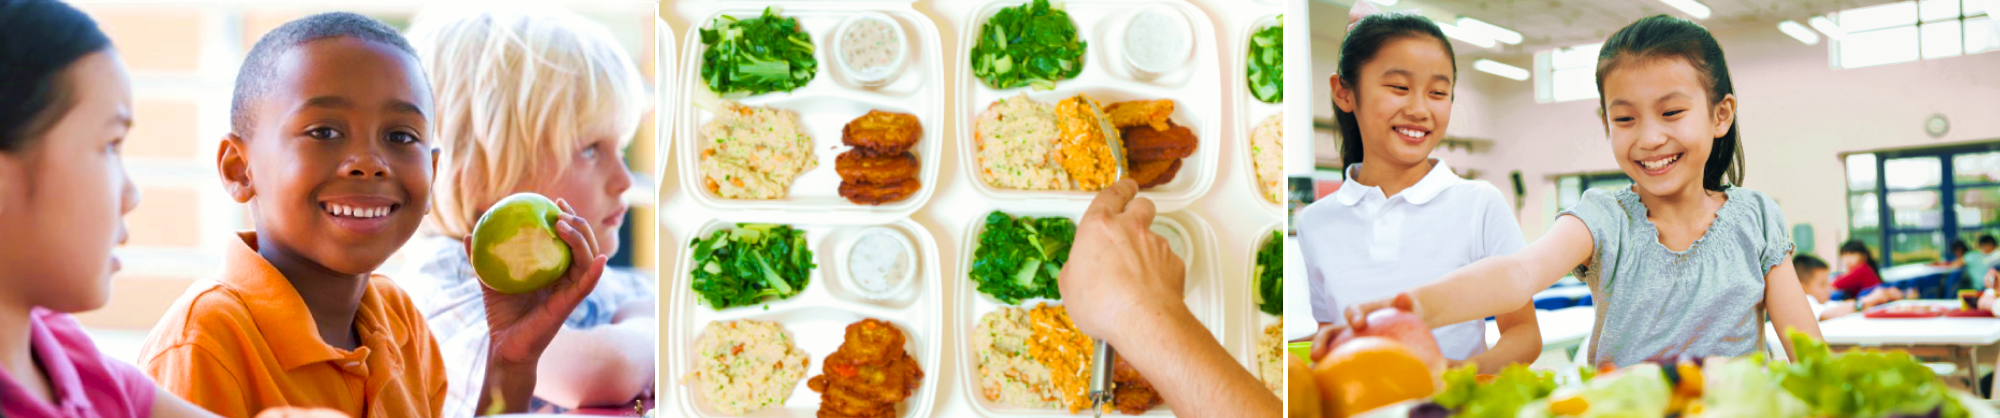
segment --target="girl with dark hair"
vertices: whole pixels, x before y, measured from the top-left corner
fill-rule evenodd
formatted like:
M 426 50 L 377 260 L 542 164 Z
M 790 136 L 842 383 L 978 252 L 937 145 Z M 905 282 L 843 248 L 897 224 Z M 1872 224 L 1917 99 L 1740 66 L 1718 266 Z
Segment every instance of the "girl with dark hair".
M 89 16 L 62 2 L 41 0 L 0 0 L 0 71 L 0 238 L 0 300 L 0 416 L 16 418 L 43 417 L 208 417 L 214 416 L 164 391 L 133 365 L 101 353 L 70 314 L 100 308 L 108 301 L 111 277 L 121 266 L 111 250 L 127 238 L 121 217 L 136 207 L 140 196 L 121 165 L 120 146 L 132 123 L 133 100 L 127 71 L 104 33 Z
M 1833 288 L 1842 291 L 1851 296 L 1858 295 L 1864 290 L 1881 284 L 1882 281 L 1877 271 L 1879 264 L 1876 260 L 1871 249 L 1864 243 L 1858 240 L 1850 240 L 1840 246 L 1838 252 L 1839 261 L 1845 271 L 1831 283 Z
M 1354 22 L 1342 44 L 1338 75 L 1332 80 L 1343 138 L 1341 150 L 1348 180 L 1336 193 L 1301 210 L 1296 223 L 1307 270 L 1311 309 L 1321 328 L 1315 340 L 1314 357 L 1328 353 L 1330 339 L 1346 328 L 1338 313 L 1348 304 L 1389 296 L 1434 281 L 1449 272 L 1483 258 L 1511 254 L 1526 245 L 1518 224 L 1499 190 L 1486 182 L 1461 179 L 1452 173 L 1444 161 L 1428 157 L 1447 131 L 1457 74 L 1451 45 L 1433 21 L 1410 13 L 1373 13 L 1373 4 L 1362 0 L 1349 15 Z M 1524 301 L 1496 318 L 1501 337 L 1494 347 L 1487 348 L 1484 320 L 1473 318 L 1438 327 L 1432 333 L 1448 366 L 1475 362 L 1483 374 L 1495 374 L 1507 364 L 1533 362 L 1542 348 L 1533 306 Z
M 1394 305 L 1417 313 L 1433 326 L 1509 311 L 1572 271 L 1591 289 L 1597 317 L 1587 350 L 1590 365 L 1622 367 L 1657 358 L 1747 355 L 1767 348 L 1762 325 L 1768 320 L 1780 330 L 1794 329 L 1819 339 L 1818 326 L 1790 262 L 1793 246 L 1779 205 L 1762 193 L 1735 186 L 1742 182 L 1735 95 L 1721 47 L 1705 28 L 1684 19 L 1658 15 L 1639 20 L 1615 33 L 1602 47 L 1595 72 L 1602 106 L 1600 113 L 1618 165 L 1636 184 L 1619 191 L 1590 190 L 1575 206 L 1561 213 L 1549 233 L 1517 254 L 1484 260 L 1453 272 L 1435 284 L 1351 308 L 1345 314 L 1357 329 L 1367 309 Z M 1788 355 L 1791 349 L 1788 332 L 1779 332 Z

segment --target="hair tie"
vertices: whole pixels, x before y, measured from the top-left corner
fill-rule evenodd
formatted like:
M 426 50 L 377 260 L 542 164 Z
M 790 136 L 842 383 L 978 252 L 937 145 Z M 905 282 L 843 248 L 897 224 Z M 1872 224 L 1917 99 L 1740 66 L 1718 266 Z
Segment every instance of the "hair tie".
M 1351 8 L 1348 15 L 1350 22 L 1346 28 L 1348 32 L 1352 32 L 1356 25 L 1367 16 L 1379 14 L 1405 14 L 1415 16 L 1420 15 L 1416 9 L 1411 9 L 1387 12 L 1384 11 L 1371 0 L 1356 0 L 1355 6 Z

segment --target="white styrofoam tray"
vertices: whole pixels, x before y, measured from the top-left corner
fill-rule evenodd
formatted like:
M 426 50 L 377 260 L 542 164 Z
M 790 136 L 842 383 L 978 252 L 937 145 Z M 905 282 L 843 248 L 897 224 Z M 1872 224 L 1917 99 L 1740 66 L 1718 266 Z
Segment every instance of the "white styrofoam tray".
M 1251 240 L 1251 246 L 1247 250 L 1247 267 L 1243 272 L 1243 279 L 1239 281 L 1223 280 L 1231 286 L 1239 286 L 1244 290 L 1241 305 L 1245 316 L 1244 331 L 1238 341 L 1236 351 L 1240 360 L 1253 375 L 1258 375 L 1261 369 L 1256 364 L 1257 344 L 1266 327 L 1278 324 L 1282 320 L 1280 316 L 1267 314 L 1259 310 L 1256 291 L 1257 281 L 1256 271 L 1258 250 L 1267 242 L 1274 239 L 1282 241 L 1283 237 L 1272 237 L 1273 231 L 1281 231 L 1284 226 L 1283 221 L 1279 221 L 1259 230 L 1257 237 Z M 1269 267 L 1283 270 L 1283 265 Z
M 654 27 L 654 41 L 658 49 L 654 65 L 655 72 L 653 81 L 655 86 L 654 105 L 653 113 L 655 150 L 652 182 L 655 193 L 654 198 L 663 194 L 667 163 L 672 147 L 670 131 L 667 127 L 674 119 L 674 102 L 678 97 L 674 95 L 674 83 L 678 81 L 675 77 L 675 51 L 674 34 L 663 19 L 655 16 Z M 663 216 L 667 211 L 657 211 Z
M 1256 99 L 1251 93 L 1248 84 L 1248 55 L 1253 35 L 1260 29 L 1279 24 L 1279 14 L 1272 14 L 1256 19 L 1235 40 L 1237 48 L 1232 89 L 1236 132 L 1238 161 L 1246 180 L 1261 206 L 1274 215 L 1285 216 L 1285 207 L 1279 202 L 1274 202 L 1264 198 L 1263 189 L 1258 183 L 1254 158 L 1251 152 L 1251 131 L 1268 117 L 1285 114 L 1283 103 L 1266 103 Z M 1287 138 L 1285 146 L 1295 146 L 1291 138 Z M 1280 178 L 1281 186 L 1286 180 Z M 1280 199 L 1285 198 L 1281 192 Z
M 959 385 L 967 403 L 981 416 L 1015 418 L 1046 417 L 1072 417 L 1066 409 L 1026 408 L 989 401 L 982 393 L 976 347 L 971 346 L 973 330 L 982 316 L 1006 306 L 1032 308 L 1044 302 L 1059 306 L 1061 301 L 1036 298 L 1024 300 L 1018 305 L 1008 305 L 977 291 L 969 276 L 986 216 L 981 215 L 969 223 L 961 249 L 958 272 L 950 280 L 959 281 L 954 301 L 952 320 L 957 330 L 955 337 L 962 348 L 956 355 L 958 363 Z M 1205 221 L 1190 213 L 1161 213 L 1155 217 L 1154 229 L 1171 231 L 1181 237 L 1186 246 L 1175 251 L 1188 265 L 1185 277 L 1185 302 L 1193 315 L 1220 341 L 1225 331 L 1220 308 L 1221 281 L 1217 273 L 1219 260 L 1214 233 Z M 1002 211 L 1014 216 L 1063 216 L 1075 221 L 1081 217 L 1077 214 L 1046 211 L 1034 212 Z M 1173 416 L 1172 405 L 1162 404 L 1142 416 Z M 1085 408 L 1079 415 L 1090 415 L 1089 409 Z
M 919 388 L 897 408 L 903 418 L 929 418 L 935 402 L 938 381 L 945 378 L 940 367 L 943 343 L 941 270 L 936 239 L 928 230 L 913 221 L 906 219 L 884 225 L 792 224 L 805 233 L 816 265 L 804 290 L 794 297 L 758 305 L 733 307 L 718 311 L 699 303 L 691 288 L 692 248 L 686 244 L 720 230 L 735 228 L 735 222 L 712 221 L 702 226 L 687 242 L 680 243 L 680 271 L 675 272 L 670 290 L 670 325 L 666 353 L 678 353 L 662 359 L 670 366 L 665 387 L 678 416 L 697 417 L 726 417 L 712 408 L 693 387 L 679 380 L 693 371 L 696 355 L 691 347 L 709 322 L 747 319 L 778 322 L 792 338 L 794 344 L 811 358 L 808 369 L 783 405 L 745 415 L 752 417 L 813 417 L 821 403 L 821 394 L 806 387 L 808 378 L 820 375 L 824 361 L 844 340 L 845 326 L 869 317 L 892 323 L 906 335 L 906 349 L 924 373 Z M 887 301 L 871 301 L 842 286 L 837 272 L 845 265 L 835 255 L 854 235 L 877 226 L 886 227 L 906 235 L 919 253 L 912 256 L 917 265 L 913 285 Z
M 981 176 L 974 126 L 978 115 L 996 101 L 1027 93 L 1029 98 L 1051 105 L 1082 92 L 1104 105 L 1129 100 L 1171 99 L 1177 103 L 1170 120 L 1193 131 L 1200 142 L 1194 154 L 1184 160 L 1182 168 L 1171 182 L 1139 192 L 1153 201 L 1160 212 L 1177 211 L 1207 193 L 1213 184 L 1223 140 L 1221 125 L 1221 73 L 1213 26 L 1207 14 L 1186 2 L 1110 0 L 1064 2 L 1057 4 L 1069 13 L 1087 47 L 1082 71 L 1076 78 L 1058 81 L 1054 90 L 1040 91 L 1027 87 L 993 89 L 972 74 L 970 52 L 986 20 L 1001 9 L 1026 4 L 1026 0 L 998 0 L 976 10 L 963 27 L 957 54 L 957 139 L 960 163 L 971 185 L 993 205 L 1005 210 L 1047 210 L 1083 211 L 1096 192 L 1073 190 L 1054 191 L 1009 189 L 989 185 Z M 1150 78 L 1138 76 L 1125 64 L 1121 49 L 1126 20 L 1135 12 L 1155 4 L 1180 13 L 1189 20 L 1193 54 L 1180 70 Z
M 817 166 L 797 177 L 785 199 L 727 199 L 708 190 L 699 171 L 700 128 L 715 117 L 707 108 L 720 99 L 701 80 L 701 54 L 707 50 L 698 32 L 722 14 L 744 18 L 759 16 L 767 4 L 728 4 L 688 28 L 683 52 L 677 132 L 680 185 L 698 205 L 716 211 L 731 220 L 874 224 L 905 218 L 922 207 L 934 193 L 938 183 L 944 134 L 942 58 L 939 33 L 933 21 L 904 2 L 802 2 L 774 3 L 780 16 L 796 18 L 815 44 L 818 71 L 811 82 L 792 91 L 760 94 L 735 99 L 741 104 L 795 112 L 805 131 L 814 138 Z M 921 189 L 903 200 L 876 206 L 853 204 L 837 194 L 841 180 L 835 170 L 835 158 L 849 148 L 841 144 L 843 126 L 873 109 L 916 115 L 923 128 L 922 137 L 913 150 L 919 160 Z M 834 31 L 845 18 L 868 12 L 882 13 L 901 24 L 906 34 L 906 66 L 899 77 L 885 85 L 869 88 L 847 81 L 834 58 Z

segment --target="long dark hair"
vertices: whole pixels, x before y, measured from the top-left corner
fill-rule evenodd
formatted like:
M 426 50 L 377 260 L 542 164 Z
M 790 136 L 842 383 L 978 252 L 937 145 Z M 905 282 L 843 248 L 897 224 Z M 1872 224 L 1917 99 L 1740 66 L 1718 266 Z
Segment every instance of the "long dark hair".
M 1603 45 L 1598 56 L 1595 78 L 1600 99 L 1600 115 L 1604 108 L 1603 87 L 1607 74 L 1621 64 L 1679 57 L 1692 65 L 1705 85 L 1710 109 L 1728 95 L 1733 94 L 1733 87 L 1722 49 L 1709 31 L 1695 23 L 1684 19 L 1661 14 L 1641 19 L 1616 32 Z M 1744 159 L 1738 133 L 1739 119 L 1732 119 L 1729 129 L 1723 136 L 1715 138 L 1710 155 L 1704 165 L 1702 184 L 1705 190 L 1720 191 L 1742 183 Z
M 84 56 L 110 48 L 110 41 L 93 20 L 82 12 L 62 2 L 41 0 L 0 0 L 0 34 L 0 152 L 15 152 L 27 147 L 54 125 L 73 103 L 64 70 Z
M 1880 267 L 1870 248 L 1864 242 L 1857 240 L 1849 240 L 1841 245 L 1839 249 L 1840 254 L 1854 253 L 1862 256 L 1864 263 L 1872 268 L 1879 269 Z
M 1438 26 L 1427 18 L 1411 14 L 1393 13 L 1377 13 L 1363 18 L 1356 23 L 1341 44 L 1338 68 L 1338 75 L 1341 85 L 1352 90 L 1359 84 L 1359 75 L 1363 66 L 1377 55 L 1382 45 L 1399 38 L 1428 36 L 1438 41 L 1452 62 L 1454 75 L 1456 80 L 1455 53 L 1452 46 Z M 1359 163 L 1363 160 L 1363 143 L 1355 113 L 1340 110 L 1337 104 L 1334 108 L 1342 137 L 1340 151 L 1343 166 Z M 1357 104 L 1360 100 L 1358 91 L 1353 93 Z

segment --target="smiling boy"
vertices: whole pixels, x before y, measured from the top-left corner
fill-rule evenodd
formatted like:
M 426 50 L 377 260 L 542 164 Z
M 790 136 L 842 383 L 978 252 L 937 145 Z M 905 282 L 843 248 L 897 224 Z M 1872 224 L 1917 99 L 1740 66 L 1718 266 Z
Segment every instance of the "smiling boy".
M 324 13 L 289 22 L 265 35 L 252 49 L 239 72 L 233 97 L 231 131 L 222 141 L 216 161 L 226 191 L 239 203 L 247 203 L 255 229 L 228 243 L 221 277 L 194 285 L 173 305 L 142 347 L 141 366 L 166 389 L 218 414 L 245 418 L 272 406 L 326 407 L 352 416 L 420 417 L 439 416 L 447 388 L 442 359 L 419 311 L 389 278 L 373 273 L 415 233 L 428 209 L 430 185 L 437 158 L 429 139 L 432 106 L 427 80 L 412 49 L 394 29 L 370 18 L 350 13 Z M 486 386 L 502 399 L 526 399 L 533 388 L 535 363 L 566 315 L 595 284 L 604 262 L 580 217 L 565 214 L 557 227 L 577 257 L 569 272 L 548 290 L 509 297 L 487 292 L 492 339 Z M 482 399 L 480 409 L 499 402 L 501 411 L 520 410 L 522 406 Z

